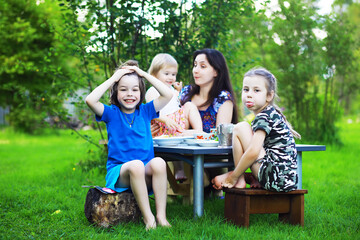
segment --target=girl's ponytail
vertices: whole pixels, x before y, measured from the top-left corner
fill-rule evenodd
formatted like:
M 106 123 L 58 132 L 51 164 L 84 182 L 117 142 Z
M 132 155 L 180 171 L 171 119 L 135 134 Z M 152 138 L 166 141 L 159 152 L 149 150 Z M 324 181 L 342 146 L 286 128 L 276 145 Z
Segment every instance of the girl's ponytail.
M 293 135 L 296 138 L 301 139 L 301 135 L 293 129 L 292 125 L 290 123 L 282 112 L 280 108 L 281 107 L 279 107 L 275 104 L 273 103 L 272 105 L 279 114 L 284 118 L 285 122 Z

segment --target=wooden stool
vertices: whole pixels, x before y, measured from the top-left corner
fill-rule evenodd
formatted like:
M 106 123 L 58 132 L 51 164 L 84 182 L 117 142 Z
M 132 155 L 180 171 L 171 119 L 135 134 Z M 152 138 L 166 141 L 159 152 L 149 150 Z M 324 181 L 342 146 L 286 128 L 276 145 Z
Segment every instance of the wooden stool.
M 225 196 L 225 215 L 226 221 L 230 222 L 236 225 L 248 227 L 249 225 L 249 218 L 250 214 L 278 213 L 280 222 L 281 221 L 287 222 L 291 224 L 304 226 L 304 196 L 307 192 L 307 190 L 296 190 L 288 192 L 276 192 L 260 189 L 253 189 L 247 188 L 243 189 L 231 188 L 232 189 L 224 188 Z

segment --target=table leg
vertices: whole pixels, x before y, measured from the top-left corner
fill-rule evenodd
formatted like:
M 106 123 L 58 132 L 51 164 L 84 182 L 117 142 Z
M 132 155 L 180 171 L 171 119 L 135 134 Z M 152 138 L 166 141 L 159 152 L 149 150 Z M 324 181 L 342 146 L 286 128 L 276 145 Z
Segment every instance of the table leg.
M 297 153 L 297 163 L 298 169 L 297 167 L 298 178 L 298 182 L 297 189 L 302 189 L 302 153 L 303 152 L 299 151 Z
M 193 156 L 194 162 L 193 173 L 194 189 L 193 187 L 194 195 L 194 204 L 194 217 L 200 217 L 203 215 L 204 209 L 204 186 L 203 179 L 204 159 L 204 155 L 198 154 L 200 155 L 195 155 Z

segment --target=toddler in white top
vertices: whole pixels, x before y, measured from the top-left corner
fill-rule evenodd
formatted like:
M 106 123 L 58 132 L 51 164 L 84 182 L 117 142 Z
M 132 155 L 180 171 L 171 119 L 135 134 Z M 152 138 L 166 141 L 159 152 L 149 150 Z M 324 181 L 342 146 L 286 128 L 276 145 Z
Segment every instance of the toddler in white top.
M 178 65 L 176 60 L 171 55 L 164 53 L 160 53 L 155 56 L 149 69 L 149 73 L 164 83 L 169 87 L 169 91 L 172 91 L 173 96 L 169 103 L 159 111 L 159 118 L 155 119 L 151 122 L 151 128 L 153 137 L 164 135 L 177 136 L 192 135 L 196 132 L 202 132 L 203 129 L 201 117 L 197 107 L 192 102 L 188 102 L 181 106 L 179 99 L 179 93 L 182 88 L 182 82 L 176 82 L 176 77 L 178 70 Z M 182 162 L 174 162 L 175 178 L 177 180 L 182 181 L 187 179 L 184 172 Z M 159 93 L 153 86 L 147 90 L 145 97 L 147 103 L 155 99 L 159 96 Z
M 152 122 L 152 129 L 157 129 L 152 132 L 154 137 L 164 135 L 164 134 L 173 136 L 186 135 L 191 135 L 195 132 L 202 132 L 202 122 L 200 114 L 196 106 L 193 103 L 189 102 L 180 107 L 179 94 L 182 87 L 182 83 L 176 81 L 176 77 L 178 69 L 177 61 L 170 55 L 165 53 L 161 53 L 156 55 L 152 61 L 149 71 L 150 74 L 166 84 L 173 93 L 173 97 L 169 103 L 159 112 L 159 117 Z M 153 86 L 147 90 L 145 97 L 147 103 L 158 97 L 159 95 L 158 91 Z

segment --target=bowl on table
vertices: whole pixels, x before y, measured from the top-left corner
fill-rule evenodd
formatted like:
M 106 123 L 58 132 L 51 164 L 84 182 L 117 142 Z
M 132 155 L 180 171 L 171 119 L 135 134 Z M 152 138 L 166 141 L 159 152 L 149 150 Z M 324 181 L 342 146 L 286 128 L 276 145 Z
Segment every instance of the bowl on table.
M 212 135 L 213 134 L 207 133 L 195 133 L 194 136 L 195 139 L 200 140 L 210 140 Z
M 153 138 L 153 142 L 158 145 L 161 146 L 175 146 L 180 144 L 186 139 L 193 138 L 191 137 L 187 137 L 183 136 L 179 137 L 171 137 L 167 135 L 163 135 L 163 136 Z
M 213 140 L 218 140 L 217 132 L 217 128 L 211 128 L 210 131 L 211 136 L 210 139 Z
M 219 143 L 217 142 L 219 141 L 211 140 L 197 140 L 197 142 L 196 143 L 202 147 L 217 147 Z
M 185 139 L 184 141 L 187 145 L 194 146 L 198 146 L 197 141 L 199 141 L 194 138 L 188 138 L 190 139 Z

